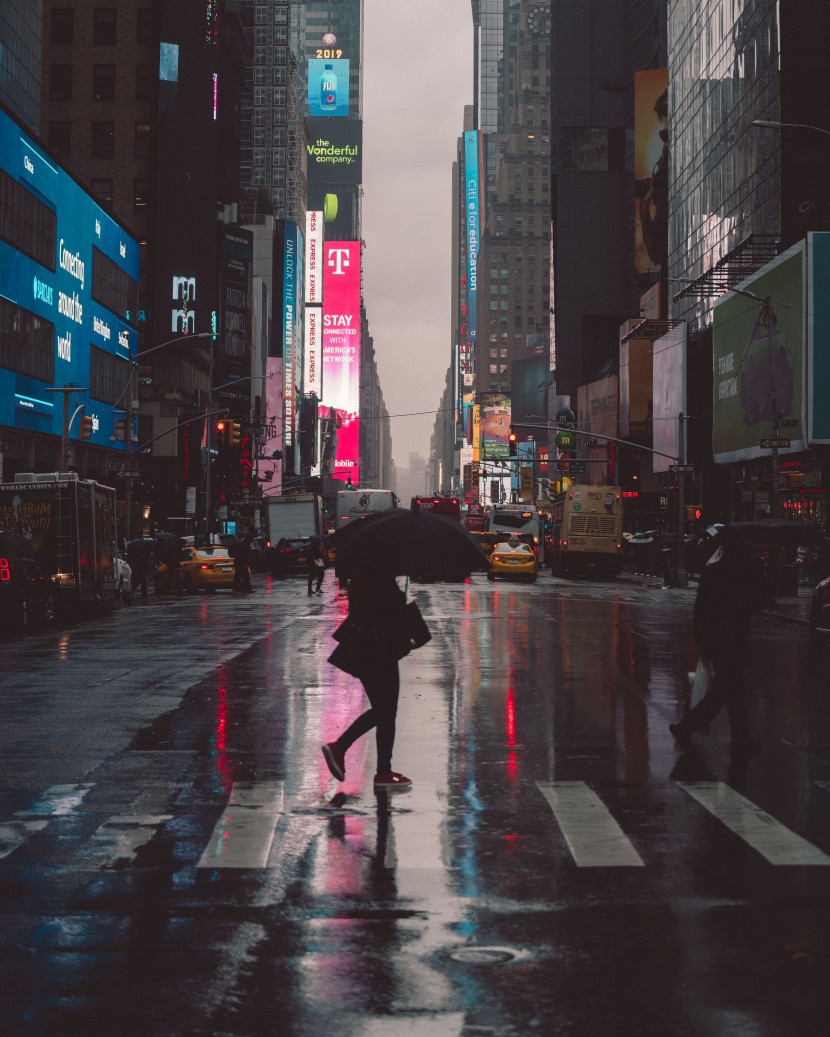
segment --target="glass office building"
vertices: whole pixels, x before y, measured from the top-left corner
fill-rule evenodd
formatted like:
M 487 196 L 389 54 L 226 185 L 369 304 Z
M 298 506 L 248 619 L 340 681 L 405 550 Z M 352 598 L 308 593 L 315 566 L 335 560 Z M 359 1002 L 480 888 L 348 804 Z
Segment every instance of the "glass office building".
M 0 99 L 24 125 L 36 131 L 40 120 L 41 58 L 43 11 L 42 0 L 5 0 L 0 6 Z

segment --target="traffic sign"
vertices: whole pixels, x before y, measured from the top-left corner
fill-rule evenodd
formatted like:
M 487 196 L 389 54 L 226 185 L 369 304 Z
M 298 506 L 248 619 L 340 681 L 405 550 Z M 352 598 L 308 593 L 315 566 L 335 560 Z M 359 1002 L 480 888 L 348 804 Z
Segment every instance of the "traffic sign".
M 115 473 L 116 478 L 123 479 L 140 479 L 140 472 L 136 471 L 126 471 L 122 470 Z
M 791 443 L 790 438 L 772 438 L 768 439 L 763 439 L 759 442 L 762 449 L 785 449 L 790 447 Z
M 694 464 L 674 464 L 670 466 L 670 472 L 678 474 L 693 474 L 695 470 Z

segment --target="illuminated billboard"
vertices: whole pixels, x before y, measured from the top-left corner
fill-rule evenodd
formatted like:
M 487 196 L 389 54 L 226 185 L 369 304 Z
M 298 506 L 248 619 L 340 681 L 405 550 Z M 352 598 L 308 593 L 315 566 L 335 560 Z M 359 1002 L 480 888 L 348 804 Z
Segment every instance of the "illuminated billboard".
M 86 400 L 85 417 L 92 419 L 90 442 L 113 449 L 125 449 L 124 441 L 114 441 L 114 409 L 124 404 L 124 390 L 133 368 L 130 358 L 137 348 L 136 330 L 139 266 L 139 244 L 7 114 L 0 109 L 0 188 L 4 212 L 0 257 L 0 425 L 60 436 L 63 430 L 62 394 L 46 392 L 47 388 L 74 384 L 88 388 L 86 395 L 72 398 L 72 408 Z M 78 439 L 81 418 L 76 415 L 70 430 L 70 439 Z
M 349 113 L 350 74 L 350 61 L 346 59 L 325 58 L 321 59 L 313 58 L 308 61 L 308 108 L 310 117 L 346 117 Z
M 654 474 L 669 471 L 669 467 L 683 456 L 681 446 L 679 413 L 688 413 L 687 404 L 686 362 L 687 352 L 687 323 L 682 322 L 654 342 L 652 353 L 653 387 L 653 445 L 652 466 Z
M 274 242 L 274 288 L 273 295 L 274 315 L 273 322 L 275 338 L 273 353 L 283 358 L 284 432 L 285 469 L 290 472 L 296 472 L 296 436 L 298 413 L 298 395 L 302 389 L 303 359 L 301 330 L 303 305 L 301 287 L 303 283 L 303 236 L 295 222 L 290 220 L 281 220 L 277 222 Z
M 666 267 L 668 248 L 668 139 L 668 69 L 658 68 L 635 73 L 635 179 L 634 183 L 635 233 L 635 268 L 638 273 L 655 272 Z
M 313 185 L 329 183 L 358 185 L 362 182 L 362 121 L 325 118 L 313 118 L 308 120 L 309 138 L 307 144 L 307 170 L 308 182 Z
M 350 477 L 353 485 L 359 485 L 360 318 L 361 254 L 359 241 L 333 241 L 324 244 L 324 297 L 322 339 L 324 404 L 333 414 L 337 437 L 337 449 L 332 470 L 333 477 L 344 480 Z
M 803 406 L 804 303 L 806 251 L 804 242 L 800 242 L 767 264 L 715 303 L 713 314 L 713 360 L 714 364 L 713 411 L 713 452 L 717 464 L 769 456 L 769 450 L 761 445 L 762 440 L 778 437 L 775 415 L 787 422 L 786 433 L 792 451 L 805 449 L 802 412 Z M 763 301 L 767 296 L 772 302 L 773 322 L 765 321 Z
M 465 234 L 467 253 L 467 276 L 468 336 L 474 347 L 476 339 L 477 258 L 480 246 L 482 217 L 480 195 L 479 137 L 478 131 L 469 131 L 464 133 L 464 156 L 465 176 L 464 180 Z
M 482 459 L 504 458 L 509 456 L 509 437 L 511 421 L 511 401 L 509 396 L 501 393 L 479 393 L 481 408 L 480 430 L 482 451 Z
M 322 276 L 323 214 L 320 210 L 309 210 L 306 215 L 306 256 L 304 281 L 305 285 L 305 304 L 319 305 L 322 301 Z

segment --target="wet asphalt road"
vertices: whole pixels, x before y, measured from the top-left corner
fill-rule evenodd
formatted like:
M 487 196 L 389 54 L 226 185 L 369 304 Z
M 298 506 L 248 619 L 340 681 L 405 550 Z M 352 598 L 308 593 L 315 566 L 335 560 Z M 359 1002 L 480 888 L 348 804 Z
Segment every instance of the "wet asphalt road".
M 679 715 L 694 655 L 689 630 L 693 592 L 637 585 L 574 583 L 543 575 L 535 586 L 486 582 L 411 587 L 435 636 L 403 663 L 395 765 L 415 781 L 411 792 L 373 793 L 374 743 L 370 735 L 350 751 L 343 785 L 331 780 L 318 748 L 365 707 L 359 684 L 325 662 L 346 604 L 328 575 L 323 596 L 308 598 L 304 582 L 255 579 L 255 594 L 154 600 L 118 611 L 106 620 L 0 643 L 0 1034 L 16 1037 L 420 1037 L 522 1037 L 526 1035 L 814 1035 L 826 1033 L 830 1003 L 830 654 L 809 651 L 806 628 L 768 616 L 756 620 L 750 667 L 754 726 L 764 751 L 750 761 L 730 759 L 725 717 L 691 753 L 679 754 L 665 726 Z

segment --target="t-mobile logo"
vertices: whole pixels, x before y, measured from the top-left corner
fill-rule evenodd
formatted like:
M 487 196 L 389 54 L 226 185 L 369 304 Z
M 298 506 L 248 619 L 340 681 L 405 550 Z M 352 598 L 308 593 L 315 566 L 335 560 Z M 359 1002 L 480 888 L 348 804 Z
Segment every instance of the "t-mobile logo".
M 344 275 L 347 269 L 350 265 L 349 250 L 342 248 L 331 248 L 328 255 L 327 264 L 332 270 L 333 275 Z

